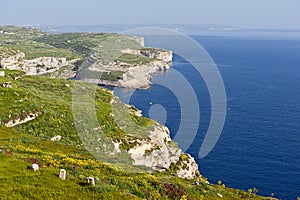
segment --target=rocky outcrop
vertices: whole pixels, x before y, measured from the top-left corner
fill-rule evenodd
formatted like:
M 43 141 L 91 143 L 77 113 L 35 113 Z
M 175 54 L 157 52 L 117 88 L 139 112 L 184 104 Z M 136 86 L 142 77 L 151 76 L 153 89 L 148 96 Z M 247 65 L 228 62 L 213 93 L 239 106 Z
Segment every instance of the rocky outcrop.
M 153 61 L 148 64 L 135 66 L 136 67 L 131 67 L 124 73 L 122 77 L 118 82 L 118 86 L 128 88 L 146 88 L 150 86 L 151 84 L 152 75 L 159 71 L 163 71 L 169 69 L 170 65 L 167 63 L 163 61 Z
M 177 176 L 183 178 L 192 179 L 196 176 L 200 176 L 200 174 L 198 170 L 198 166 L 194 159 L 191 155 L 184 153 L 185 154 L 181 154 L 180 158 L 179 156 L 179 161 L 176 162 L 178 163 L 173 163 L 178 167 L 175 173 L 176 173 Z
M 24 63 L 22 70 L 26 72 L 26 74 L 31 75 L 39 75 L 53 72 L 59 69 L 60 68 L 68 65 L 68 62 L 66 58 L 62 58 L 46 57 L 42 57 L 31 60 L 26 60 Z
M 170 51 L 162 50 L 158 51 L 151 49 L 142 49 L 141 51 L 140 49 L 140 54 L 150 58 L 161 60 L 167 62 L 172 62 L 172 52 Z
M 116 60 L 108 63 L 104 63 L 101 59 L 97 59 L 97 54 L 92 54 L 88 57 L 86 65 L 88 65 L 88 67 L 84 69 L 77 74 L 77 79 L 82 79 L 88 82 L 93 83 L 112 86 L 117 86 L 126 88 L 143 89 L 148 88 L 151 84 L 152 75 L 159 71 L 164 71 L 170 68 L 172 61 L 172 51 L 166 51 L 168 50 L 150 48 L 134 49 L 130 49 L 126 48 L 128 49 L 121 50 L 121 55 L 123 54 L 138 55 L 138 59 L 142 60 L 145 56 L 148 62 L 144 63 L 129 63 Z M 117 80 L 110 80 L 104 78 L 103 74 L 112 74 L 115 72 L 122 73 Z
M 153 131 L 150 131 L 150 140 L 143 141 L 139 140 L 137 142 L 138 145 L 130 149 L 128 152 L 131 157 L 134 161 L 134 165 L 146 166 L 159 171 L 163 171 L 167 170 L 175 174 L 179 177 L 188 179 L 192 179 L 199 174 L 198 166 L 193 157 L 188 154 L 183 153 L 181 149 L 172 141 L 170 137 L 170 133 L 167 127 L 160 125 L 156 125 Z
M 128 152 L 133 160 L 135 165 L 141 165 L 150 167 L 154 169 L 162 171 L 168 169 L 171 164 L 178 161 L 181 154 L 181 150 L 175 146 L 170 145 L 172 141 L 170 137 L 169 130 L 165 127 L 160 126 L 156 126 L 153 131 L 150 131 L 150 141 L 138 141 L 139 145 L 138 145 L 133 148 L 131 148 Z
M 31 60 L 26 60 L 25 58 L 25 54 L 22 52 L 18 52 L 17 54 L 13 56 L 9 56 L 2 58 L 0 58 L 0 64 L 1 68 L 13 70 L 21 70 L 25 72 L 26 74 L 31 75 L 39 75 L 53 72 L 63 67 L 68 65 L 68 62 L 66 58 L 43 57 L 36 58 Z
M 126 53 L 138 55 L 141 55 L 149 58 L 156 59 L 166 62 L 172 62 L 172 51 L 167 51 L 167 50 L 151 48 L 135 49 L 128 49 L 128 48 L 121 51 L 122 53 Z
M 6 69 L 12 69 L 12 70 L 21 68 L 22 66 L 23 68 L 23 64 L 25 59 L 25 54 L 23 52 L 19 52 L 15 55 L 11 56 L 6 56 L 2 58 L 0 58 L 0 67 Z
M 172 141 L 169 130 L 167 127 L 155 122 L 147 127 L 140 126 L 136 127 L 136 122 L 123 124 L 121 122 L 125 115 L 122 113 L 113 111 L 112 115 L 116 121 L 119 121 L 119 128 L 126 134 L 121 138 L 116 138 L 112 139 L 111 148 L 108 152 L 109 153 L 116 156 L 116 160 L 118 159 L 118 155 L 122 155 L 123 158 L 129 156 L 128 163 L 138 166 L 145 166 L 161 172 L 168 171 L 181 178 L 192 179 L 199 176 L 198 166 L 193 157 L 185 153 L 179 148 L 177 144 Z M 142 115 L 141 111 L 134 107 L 123 103 L 114 95 L 110 102 L 112 108 L 118 108 L 128 112 L 133 115 L 141 117 Z M 141 132 L 143 134 L 136 134 L 129 132 L 134 128 L 137 132 Z M 111 142 L 105 142 L 104 144 L 100 143 L 100 147 L 104 145 L 106 146 Z M 96 127 L 97 131 L 100 127 Z M 126 153 L 126 156 L 123 153 Z
M 40 113 L 38 112 L 34 113 L 31 113 L 27 115 L 24 119 L 19 118 L 12 120 L 11 120 L 4 124 L 7 127 L 13 127 L 27 122 L 33 120 L 38 117 Z

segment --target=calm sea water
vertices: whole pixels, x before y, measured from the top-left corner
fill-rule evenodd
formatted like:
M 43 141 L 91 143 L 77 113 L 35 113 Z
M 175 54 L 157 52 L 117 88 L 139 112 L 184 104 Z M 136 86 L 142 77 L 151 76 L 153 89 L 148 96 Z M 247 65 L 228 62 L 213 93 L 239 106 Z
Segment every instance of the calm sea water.
M 212 37 L 197 36 L 193 38 L 205 48 L 217 64 L 226 86 L 228 111 L 225 125 L 219 141 L 209 155 L 202 159 L 198 158 L 198 153 L 209 124 L 210 116 L 210 100 L 207 88 L 201 77 L 193 67 L 193 66 L 177 55 L 174 55 L 174 62 L 172 67 L 169 71 L 155 75 L 153 81 L 161 79 L 168 79 L 176 81 L 173 70 L 180 72 L 192 86 L 197 95 L 201 111 L 200 113 L 201 119 L 196 137 L 193 143 L 187 151 L 195 157 L 201 172 L 210 182 L 215 183 L 220 179 L 226 186 L 245 190 L 255 187 L 259 189 L 259 194 L 266 195 L 274 193 L 277 198 L 288 199 L 296 199 L 300 194 L 300 40 L 273 40 Z M 162 85 L 154 84 L 149 90 L 135 90 L 129 102 L 143 111 L 144 116 L 153 117 L 165 124 L 170 128 L 173 138 L 178 129 L 182 112 L 179 101 L 171 89 Z M 154 114 L 155 109 L 151 109 L 154 104 L 158 104 L 165 109 L 158 114 Z M 193 117 L 186 119 L 184 123 L 193 123 Z M 123 92 L 120 97 L 128 95 L 128 92 Z M 185 90 L 181 90 L 184 96 Z

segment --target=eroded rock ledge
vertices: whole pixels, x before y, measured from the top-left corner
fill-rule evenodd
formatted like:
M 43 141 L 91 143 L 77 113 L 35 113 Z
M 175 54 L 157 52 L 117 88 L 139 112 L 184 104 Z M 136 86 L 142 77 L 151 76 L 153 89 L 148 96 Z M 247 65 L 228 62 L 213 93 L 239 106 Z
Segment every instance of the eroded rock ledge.
M 31 113 L 29 114 L 24 118 L 23 119 L 19 118 L 12 120 L 11 120 L 4 124 L 7 127 L 12 127 L 28 122 L 32 120 L 33 120 L 38 117 L 40 113 L 38 112 L 34 113 Z
M 200 175 L 198 170 L 198 166 L 193 157 L 185 153 L 172 141 L 170 137 L 170 133 L 167 127 L 160 125 L 155 125 L 154 131 L 150 131 L 150 140 L 146 141 L 138 141 L 138 145 L 130 149 L 128 152 L 134 161 L 133 165 L 140 165 L 150 167 L 154 169 L 154 170 L 163 171 L 167 170 L 175 174 L 179 177 L 188 179 L 192 179 Z

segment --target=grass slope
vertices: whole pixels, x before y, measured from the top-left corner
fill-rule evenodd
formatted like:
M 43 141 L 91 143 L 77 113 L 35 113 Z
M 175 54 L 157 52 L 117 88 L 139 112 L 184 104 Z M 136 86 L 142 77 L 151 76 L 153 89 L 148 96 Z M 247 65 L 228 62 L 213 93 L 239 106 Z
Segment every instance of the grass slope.
M 22 76 L 22 72 L 6 70 L 6 77 L 0 77 L 0 83 L 11 81 L 12 88 L 0 88 L 0 113 L 1 123 L 26 117 L 26 114 L 38 111 L 41 115 L 29 122 L 9 129 L 0 124 L 0 199 L 120 199 L 124 200 L 131 199 L 219 199 L 218 194 L 222 194 L 223 199 L 269 199 L 242 191 L 206 183 L 203 177 L 198 185 L 193 185 L 193 181 L 189 181 L 175 177 L 168 172 L 162 173 L 155 172 L 151 173 L 137 173 L 125 171 L 117 165 L 113 165 L 105 160 L 95 160 L 95 153 L 93 155 L 82 146 L 82 140 L 74 124 L 74 118 L 72 108 L 72 95 L 71 91 L 75 84 L 79 84 L 81 89 L 76 91 L 79 94 L 83 94 L 82 102 L 88 101 L 89 96 L 95 98 L 96 117 L 106 136 L 114 140 L 122 140 L 126 145 L 120 147 L 125 151 L 131 140 L 148 136 L 142 134 L 150 129 L 154 122 L 148 119 L 136 117 L 130 113 L 132 108 L 126 106 L 121 103 L 117 104 L 115 114 L 120 114 L 124 123 L 129 125 L 125 133 L 120 127 L 122 123 L 117 124 L 111 114 L 113 112 L 110 103 L 113 97 L 107 90 L 84 83 L 38 77 L 25 76 L 16 80 L 15 77 Z M 64 182 L 57 177 L 61 168 L 67 169 L 67 178 Z M 89 176 L 97 177 L 96 186 L 87 185 L 85 179 Z M 40 163 L 41 167 L 39 171 L 34 172 L 31 168 L 32 161 Z M 62 140 L 54 143 L 49 140 L 53 135 L 62 135 Z M 136 126 L 130 127 L 131 121 L 135 122 Z M 116 159 L 112 156 L 111 160 Z

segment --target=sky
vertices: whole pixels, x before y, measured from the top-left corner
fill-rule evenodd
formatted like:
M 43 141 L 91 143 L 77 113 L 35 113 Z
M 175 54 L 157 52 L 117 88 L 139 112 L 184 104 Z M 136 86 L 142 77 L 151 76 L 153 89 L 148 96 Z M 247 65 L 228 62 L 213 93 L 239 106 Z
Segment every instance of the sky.
M 186 0 L 182 1 L 176 0 L 104 0 L 21 0 L 0 0 L 0 25 L 85 25 L 120 24 L 197 24 L 201 25 L 208 24 L 212 24 L 237 27 L 239 28 L 280 29 L 300 29 L 300 0 Z

